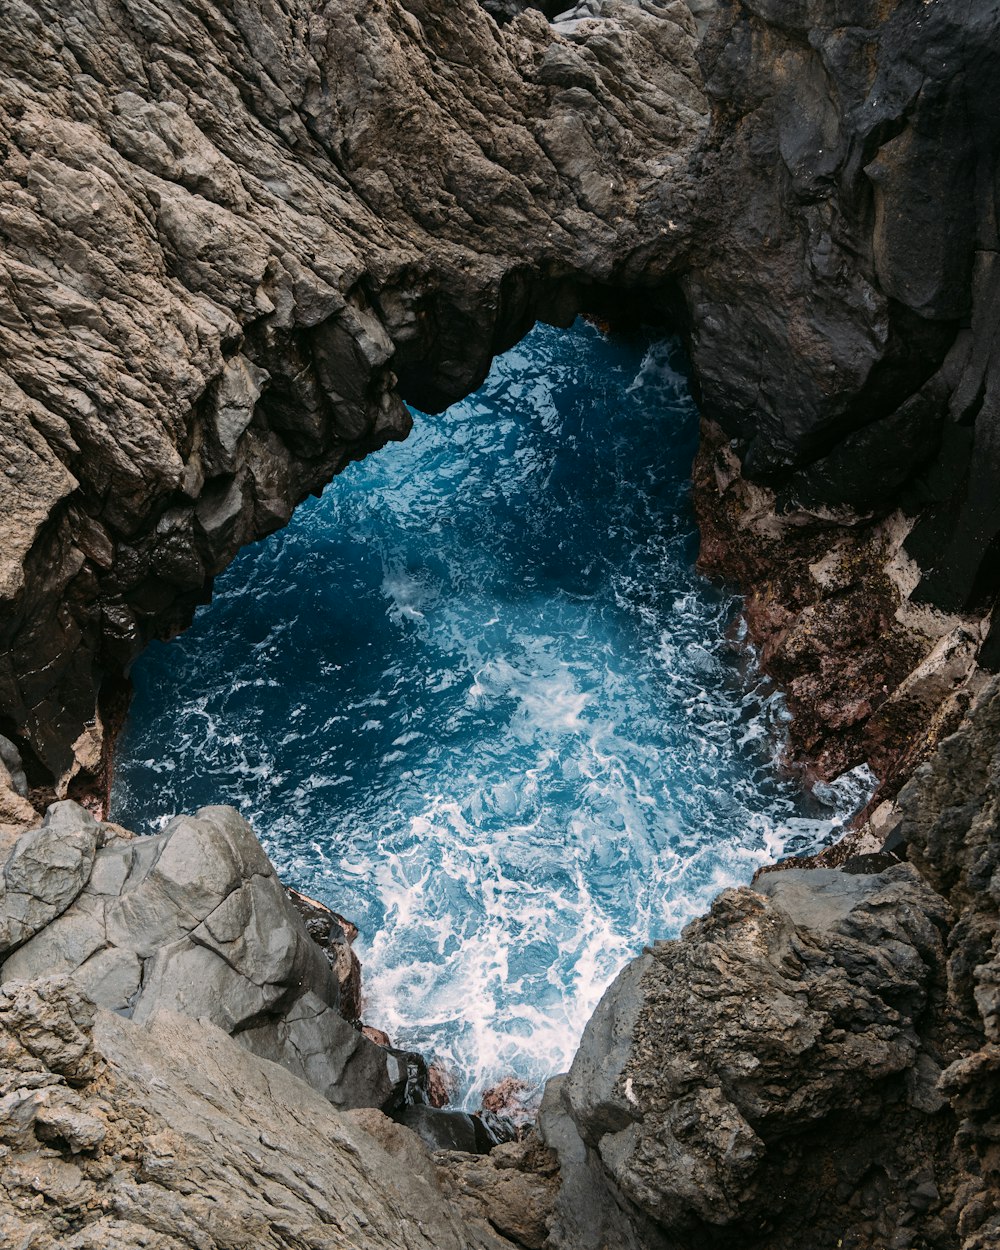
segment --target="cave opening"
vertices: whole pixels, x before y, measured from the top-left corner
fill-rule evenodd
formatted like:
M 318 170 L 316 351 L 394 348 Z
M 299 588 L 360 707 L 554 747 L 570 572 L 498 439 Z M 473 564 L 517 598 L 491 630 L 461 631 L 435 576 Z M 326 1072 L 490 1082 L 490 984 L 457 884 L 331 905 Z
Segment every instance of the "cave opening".
M 287 528 L 242 553 L 216 583 L 214 597 L 180 638 L 150 647 L 133 667 L 134 699 L 117 748 L 111 818 L 146 831 L 200 805 L 231 802 L 251 820 L 282 879 L 356 922 L 365 974 L 366 1020 L 455 1074 L 457 1101 L 475 1106 L 482 1089 L 511 1074 L 533 1085 L 568 1065 L 585 1023 L 610 979 L 646 942 L 674 936 L 725 885 L 745 883 L 760 864 L 831 841 L 866 795 L 863 775 L 809 794 L 776 764 L 784 712 L 780 696 L 758 676 L 738 637 L 738 601 L 698 575 L 689 477 L 699 426 L 681 345 L 655 329 L 615 330 L 581 319 L 566 331 L 540 324 L 495 363 L 481 389 L 437 417 L 419 415 L 411 438 L 349 467 L 321 496 L 302 505 Z

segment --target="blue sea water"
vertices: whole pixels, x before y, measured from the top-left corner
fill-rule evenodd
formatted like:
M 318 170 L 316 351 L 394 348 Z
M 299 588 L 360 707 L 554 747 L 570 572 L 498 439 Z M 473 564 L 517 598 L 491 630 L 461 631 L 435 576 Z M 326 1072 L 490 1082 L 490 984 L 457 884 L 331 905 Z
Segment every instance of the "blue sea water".
M 214 598 L 180 639 L 151 646 L 134 667 L 135 699 L 117 753 L 112 816 L 149 832 L 175 813 L 218 801 L 235 804 L 252 821 L 281 877 L 357 922 L 369 1021 L 454 1071 L 460 1100 L 476 1106 L 481 1089 L 512 1072 L 532 1083 L 567 1067 L 589 1015 L 612 977 L 646 942 L 674 936 L 724 886 L 746 883 L 759 864 L 828 841 L 865 795 L 863 774 L 810 796 L 774 765 L 786 714 L 738 642 L 737 602 L 694 572 L 697 539 L 688 492 L 698 424 L 677 344 L 640 337 L 610 339 L 582 320 L 567 332 L 540 326 L 496 363 L 481 390 L 439 417 L 417 416 L 413 436 L 353 466 L 298 511 L 287 529 L 245 551 L 217 581 Z

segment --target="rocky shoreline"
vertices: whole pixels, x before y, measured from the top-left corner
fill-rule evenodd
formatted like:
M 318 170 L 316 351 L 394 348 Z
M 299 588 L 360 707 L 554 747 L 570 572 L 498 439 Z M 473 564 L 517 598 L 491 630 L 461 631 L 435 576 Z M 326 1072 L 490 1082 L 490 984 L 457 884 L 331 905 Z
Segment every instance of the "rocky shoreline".
M 997 301 L 1000 6 L 921 0 L 587 0 L 550 23 L 537 6 L 460 0 L 363 0 L 224 8 L 204 3 L 78 7 L 31 0 L 0 18 L 1 397 L 0 704 L 0 921 L 0 1237 L 31 1248 L 439 1247 L 988 1250 L 1000 1241 L 997 757 L 1000 743 L 997 631 Z M 695 476 L 704 568 L 743 583 L 751 634 L 797 712 L 791 753 L 825 778 L 864 758 L 880 768 L 879 804 L 843 869 L 786 870 L 720 896 L 708 915 L 630 964 L 602 999 L 569 1074 L 548 1084 L 537 1135 L 491 1149 L 431 1151 L 402 1123 L 411 1064 L 353 1026 L 354 965 L 331 925 L 318 944 L 238 813 L 212 807 L 141 840 L 62 799 L 99 787 L 129 662 L 149 639 L 180 629 L 238 547 L 275 529 L 348 462 L 408 432 L 403 397 L 432 412 L 476 387 L 493 357 L 540 317 L 561 325 L 581 310 L 613 316 L 638 304 L 686 333 L 706 428 Z M 874 854 L 892 832 L 895 863 Z
M 414 1075 L 413 1057 L 376 1044 L 349 1022 L 352 973 L 338 979 L 328 933 L 309 933 L 301 909 L 280 886 L 248 827 L 232 809 L 210 808 L 177 820 L 159 836 L 137 839 L 69 802 L 54 805 L 41 828 L 12 842 L 2 866 L 4 931 L 0 980 L 0 1135 L 1 1232 L 15 1244 L 88 1246 L 322 1245 L 332 1221 L 356 1244 L 590 1247 L 921 1245 L 989 1248 L 1000 1231 L 998 1171 L 991 1125 L 996 1114 L 1000 903 L 996 888 L 1000 681 L 991 682 L 958 732 L 942 742 L 897 797 L 909 862 L 886 867 L 879 856 L 857 857 L 846 869 L 792 869 L 725 893 L 675 941 L 659 943 L 628 966 L 608 990 L 588 1027 L 569 1074 L 548 1082 L 537 1130 L 501 1145 L 460 1112 L 434 1111 Z M 296 1191 L 294 1226 L 275 1216 L 275 1192 Z M 365 1184 L 330 1185 L 360 1158 L 370 1167 Z M 321 1179 L 296 1187 L 291 1177 L 310 1151 Z M 408 1214 L 392 1235 L 379 1222 L 403 1200 Z M 262 1239 L 218 1240 L 218 1221 Z M 248 1134 L 284 1160 L 270 1162 L 245 1144 Z

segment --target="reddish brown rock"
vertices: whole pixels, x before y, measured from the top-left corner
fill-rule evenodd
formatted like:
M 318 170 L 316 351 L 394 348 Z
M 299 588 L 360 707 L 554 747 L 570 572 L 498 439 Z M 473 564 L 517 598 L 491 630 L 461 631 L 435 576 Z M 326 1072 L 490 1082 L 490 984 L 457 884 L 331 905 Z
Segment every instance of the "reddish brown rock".
M 428 1068 L 427 1095 L 429 1105 L 436 1108 L 442 1108 L 449 1104 L 457 1087 L 457 1082 L 455 1076 L 439 1065 L 431 1063 Z
M 541 1099 L 541 1090 L 522 1079 L 512 1076 L 508 1076 L 484 1092 L 481 1101 L 481 1110 L 510 1119 L 518 1129 L 525 1128 L 536 1120 Z
M 919 575 L 901 547 L 912 523 L 898 512 L 883 520 L 858 515 L 847 510 L 780 510 L 774 493 L 743 478 L 735 455 L 719 427 L 706 420 L 693 473 L 695 509 L 701 533 L 700 570 L 734 584 L 743 593 L 747 638 L 755 650 L 761 670 L 782 685 L 793 718 L 788 727 L 786 759 L 810 778 L 827 781 L 862 763 L 868 763 L 880 780 L 875 805 L 894 795 L 916 766 L 956 726 L 981 682 L 975 659 L 986 630 L 982 618 L 947 614 L 910 602 Z

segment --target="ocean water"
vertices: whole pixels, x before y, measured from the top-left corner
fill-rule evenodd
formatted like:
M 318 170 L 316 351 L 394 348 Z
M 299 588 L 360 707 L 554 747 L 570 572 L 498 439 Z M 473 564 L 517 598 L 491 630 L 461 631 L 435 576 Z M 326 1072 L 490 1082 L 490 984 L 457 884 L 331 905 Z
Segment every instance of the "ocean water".
M 739 642 L 738 601 L 694 572 L 697 539 L 688 492 L 698 424 L 678 345 L 641 336 L 610 339 L 582 320 L 567 332 L 541 326 L 498 361 L 479 392 L 438 417 L 417 416 L 413 436 L 349 468 L 277 534 L 243 553 L 217 582 L 213 600 L 180 639 L 151 646 L 134 666 L 135 699 L 117 753 L 112 816 L 130 827 L 151 832 L 175 813 L 218 801 L 235 804 L 251 820 L 282 878 L 352 918 L 359 926 L 368 1022 L 388 1030 L 396 1044 L 422 1049 L 455 1074 L 456 1100 L 476 1107 L 482 1089 L 512 1073 L 532 1084 L 568 1066 L 588 1016 L 620 967 L 651 940 L 672 937 L 724 887 L 747 882 L 757 865 L 829 841 L 868 793 L 863 772 L 810 797 L 775 765 L 786 713 Z

